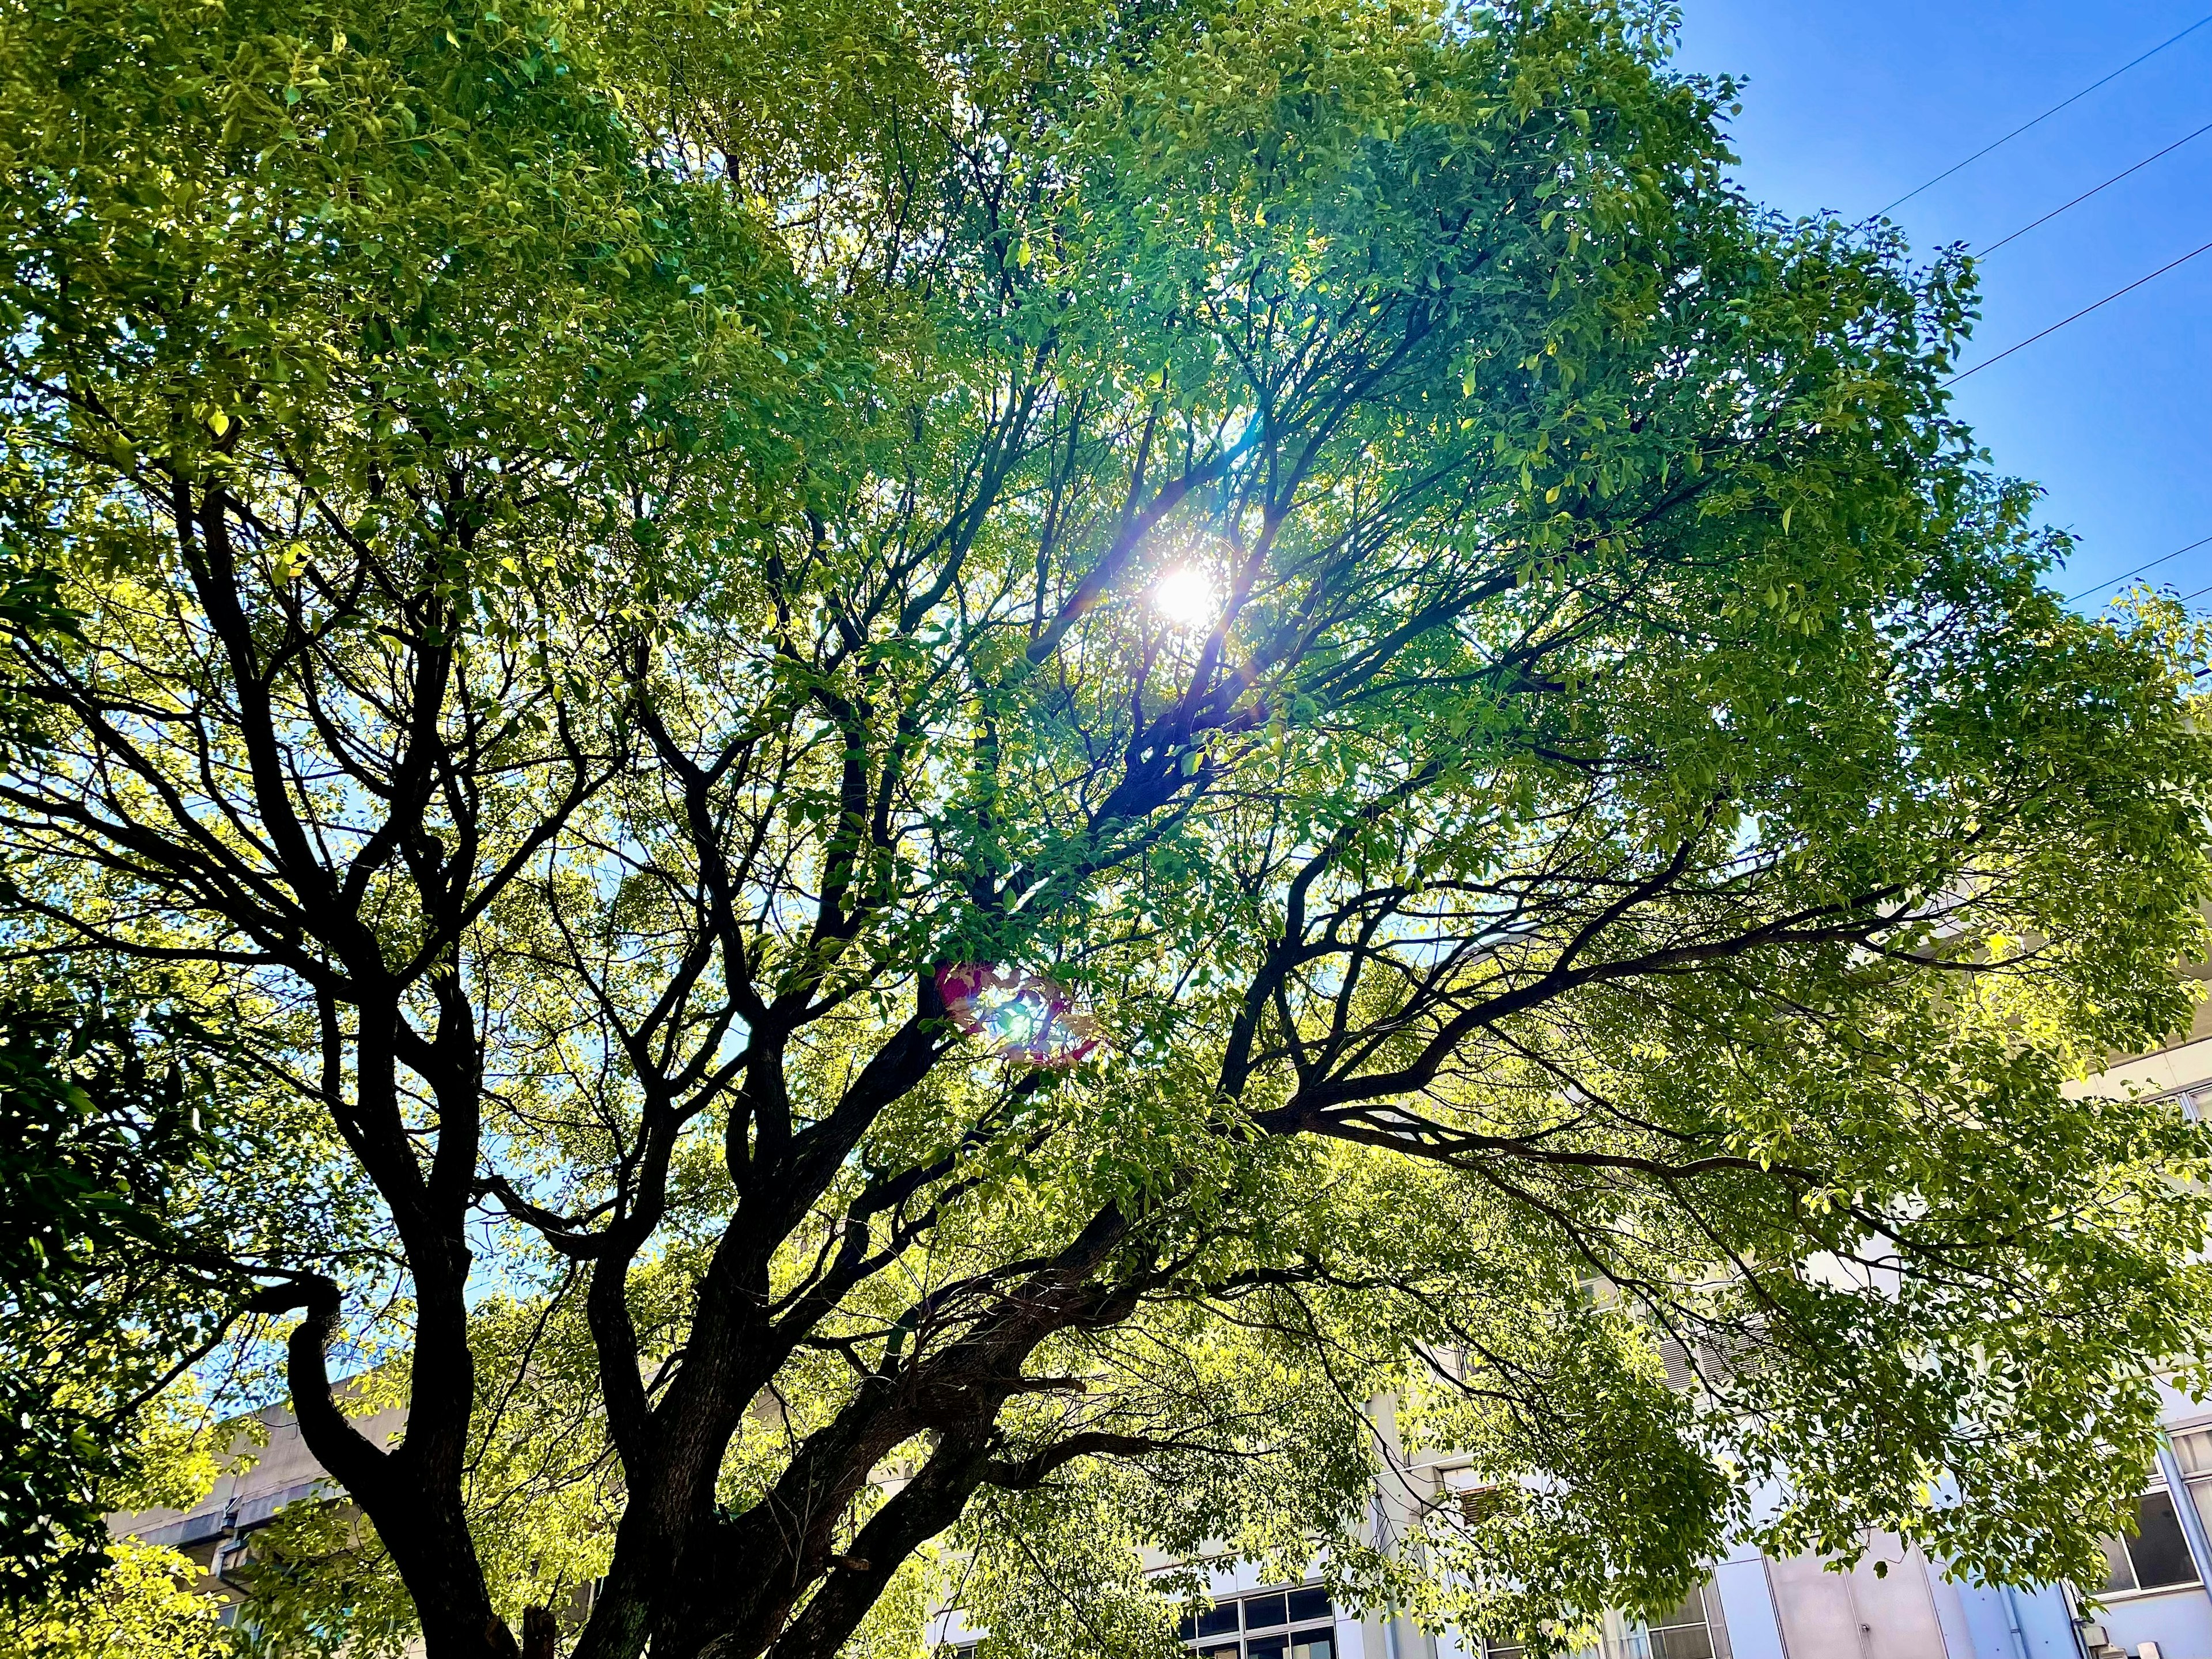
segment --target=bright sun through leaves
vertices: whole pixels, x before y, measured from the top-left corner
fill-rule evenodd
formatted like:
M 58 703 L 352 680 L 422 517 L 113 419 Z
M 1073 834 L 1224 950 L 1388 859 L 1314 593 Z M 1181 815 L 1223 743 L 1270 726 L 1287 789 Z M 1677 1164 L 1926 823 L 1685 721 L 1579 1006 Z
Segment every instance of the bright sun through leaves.
M 1210 629 L 1219 617 L 1219 599 L 1212 580 L 1203 571 L 1189 567 L 1178 567 L 1167 571 L 1154 586 L 1151 597 L 1152 608 L 1171 627 L 1195 630 Z

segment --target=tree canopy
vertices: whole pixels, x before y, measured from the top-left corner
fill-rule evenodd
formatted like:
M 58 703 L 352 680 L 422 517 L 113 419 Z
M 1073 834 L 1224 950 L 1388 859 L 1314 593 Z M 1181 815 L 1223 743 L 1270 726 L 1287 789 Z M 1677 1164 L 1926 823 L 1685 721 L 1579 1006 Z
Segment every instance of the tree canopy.
M 1673 72 L 1661 5 L 1285 0 L 563 6 L 548 0 L 0 0 L 0 535 L 26 603 L 6 611 L 6 964 L 23 985 L 94 984 L 214 1041 L 231 1126 L 205 1156 L 231 1208 L 212 1230 L 149 1189 L 134 1245 L 190 1270 L 206 1328 L 106 1319 L 157 1376 L 189 1354 L 213 1387 L 277 1358 L 304 1436 L 374 1531 L 337 1552 L 303 1517 L 270 1558 L 294 1605 L 334 1555 L 402 1589 L 433 1659 L 513 1655 L 525 1613 L 603 1580 L 571 1650 L 587 1659 L 912 1651 L 925 1608 L 957 1599 L 1006 1655 L 1168 1651 L 1188 1575 L 1146 1580 L 1139 1551 L 1323 1565 L 1345 1599 L 1554 1644 L 1596 1608 L 1665 1603 L 1729 1534 L 1844 1551 L 1880 1526 L 1981 1575 L 2083 1576 L 2154 1437 L 2158 1368 L 2198 1386 L 2211 1326 L 2200 1133 L 2169 1109 L 2062 1086 L 2187 1023 L 2212 772 L 2188 696 L 2201 644 L 2171 609 L 2084 621 L 2041 581 L 2065 550 L 1949 411 L 1943 384 L 1975 306 L 1962 256 L 1916 266 L 1892 232 L 1776 219 L 1727 182 L 1727 84 Z M 1458 1448 L 1484 1492 L 1390 1540 L 1368 1525 L 1383 1396 L 1407 1443 Z M 404 1439 L 372 1444 L 349 1413 L 386 1395 L 407 1405 Z

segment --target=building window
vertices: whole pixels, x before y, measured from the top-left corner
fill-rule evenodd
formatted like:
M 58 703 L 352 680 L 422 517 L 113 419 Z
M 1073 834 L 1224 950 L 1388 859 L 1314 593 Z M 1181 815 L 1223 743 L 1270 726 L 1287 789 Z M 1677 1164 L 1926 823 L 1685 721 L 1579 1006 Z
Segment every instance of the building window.
M 1336 1659 L 1334 1624 L 1334 1610 L 1324 1589 L 1316 1585 L 1222 1600 L 1212 1607 L 1185 1616 L 1178 1632 L 1182 1640 L 1205 1659 Z
M 1707 1602 L 1711 1586 L 1696 1586 L 1679 1606 L 1646 1626 L 1650 1659 L 1714 1659 L 1721 1650 L 1714 1640 L 1713 1621 Z
M 1723 1620 L 1719 1613 L 1713 1587 L 1708 1582 L 1693 1589 L 1680 1604 L 1648 1623 L 1615 1610 L 1606 1614 L 1598 1643 L 1583 1651 L 1579 1659 L 1731 1659 Z M 1476 1659 L 1523 1659 L 1522 1644 L 1478 1639 L 1475 1644 Z
M 2176 1460 L 2184 1474 L 2186 1488 L 2200 1518 L 2212 1529 L 2212 1429 L 2200 1427 L 2177 1431 L 2171 1435 L 2171 1444 Z M 2212 1091 L 2208 1091 L 2208 1099 L 2212 1099 Z
M 2106 1594 L 2197 1583 L 2198 1575 L 2191 1560 L 2171 1494 L 2162 1486 L 2142 1495 L 2138 1500 L 2136 1532 L 2131 1538 L 2115 1534 L 2103 1540 L 2108 1567 Z
M 2177 1460 L 2185 1475 L 2192 1480 L 2200 1475 L 2212 1475 L 2212 1429 L 2198 1428 L 2176 1431 L 2170 1437 Z

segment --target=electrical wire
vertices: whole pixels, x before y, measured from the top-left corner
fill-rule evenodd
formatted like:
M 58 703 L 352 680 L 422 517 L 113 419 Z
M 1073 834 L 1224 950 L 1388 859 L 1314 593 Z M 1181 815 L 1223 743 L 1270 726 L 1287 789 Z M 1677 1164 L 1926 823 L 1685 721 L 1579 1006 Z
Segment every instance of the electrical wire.
M 2134 282 L 1971 368 L 1948 377 L 1942 384 L 1949 386 L 1968 378 L 2107 305 L 2174 269 L 2212 250 L 2212 242 L 2207 242 Z
M 1879 218 L 1966 167 L 2184 39 L 2212 21 L 2212 14 L 2209 14 L 2164 41 L 2036 116 L 1869 215 L 1869 218 Z
M 1986 258 L 1990 254 L 2087 200 L 2121 180 L 2212 131 L 2211 121 L 2191 132 L 2024 226 L 1975 252 L 1976 258 Z
M 2175 603 L 2185 605 L 2208 594 L 2212 594 L 2212 586 L 2207 586 L 2185 595 L 2179 596 Z M 2204 669 L 2201 669 L 2195 678 L 2203 678 L 2207 672 L 2212 672 L 2212 665 Z
M 2105 580 L 2089 588 L 2068 597 L 2063 602 L 2069 605 L 2094 593 L 2106 590 L 2190 551 L 2212 542 L 2212 534 L 2148 562 L 2117 576 Z

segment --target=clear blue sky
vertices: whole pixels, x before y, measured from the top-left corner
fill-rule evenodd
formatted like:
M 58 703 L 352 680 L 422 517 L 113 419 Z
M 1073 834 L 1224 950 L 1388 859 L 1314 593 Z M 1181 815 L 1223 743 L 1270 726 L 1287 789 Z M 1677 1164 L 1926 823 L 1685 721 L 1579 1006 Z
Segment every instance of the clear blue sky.
M 1731 124 L 1740 181 L 1753 197 L 1785 211 L 1861 218 L 2212 12 L 2209 0 L 1685 0 L 1680 67 L 1747 76 L 1741 114 Z M 2002 471 L 2043 485 L 2045 520 L 2081 538 L 2059 589 L 2069 595 L 2212 533 L 2212 252 L 1960 384 L 1956 403 Z M 1957 241 L 1983 247 L 2212 119 L 2212 22 L 1892 212 L 1919 251 Z M 2212 131 L 1993 254 L 1982 267 L 1983 319 L 1964 360 L 1969 368 L 2212 239 Z M 2143 577 L 2188 594 L 2212 584 L 2212 543 L 2165 562 Z

